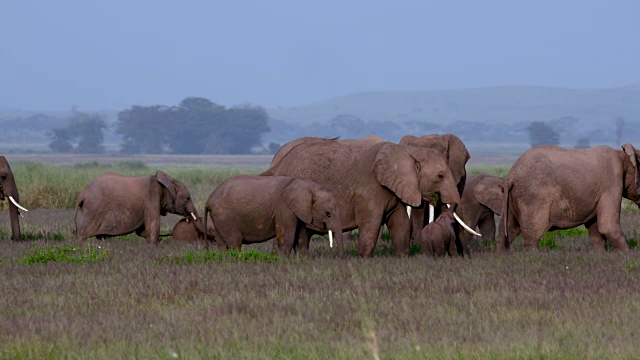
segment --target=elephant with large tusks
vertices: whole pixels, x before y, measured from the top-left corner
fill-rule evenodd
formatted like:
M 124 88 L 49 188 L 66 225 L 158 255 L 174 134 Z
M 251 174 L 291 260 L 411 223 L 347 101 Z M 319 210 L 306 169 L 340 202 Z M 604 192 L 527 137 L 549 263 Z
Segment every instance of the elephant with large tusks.
M 409 255 L 410 223 L 405 211 L 405 205 L 416 207 L 425 202 L 433 202 L 436 193 L 444 203 L 460 204 L 460 197 L 454 179 L 443 155 L 434 150 L 383 142 L 367 146 L 356 146 L 343 143 L 339 141 L 315 138 L 303 138 L 294 141 L 296 146 L 282 146 L 287 152 L 282 156 L 277 153 L 271 166 L 263 175 L 293 176 L 313 181 L 333 192 L 339 202 L 342 226 L 345 231 L 359 228 L 358 254 L 362 256 L 371 256 L 375 247 L 381 225 L 386 222 L 397 257 Z
M 104 174 L 94 178 L 81 193 L 76 203 L 75 216 L 75 232 L 78 239 L 85 240 L 93 236 L 100 238 L 122 235 L 134 232 L 152 242 L 158 243 L 159 239 L 160 217 L 170 213 L 197 219 L 197 212 L 192 202 L 190 194 L 186 186 L 181 182 L 174 179 L 162 171 L 157 171 L 155 175 L 130 177 L 116 174 Z M 204 229 L 199 221 L 194 221 L 195 225 L 201 227 L 200 232 Z
M 466 164 L 471 157 L 463 142 L 456 136 L 452 134 L 431 134 L 418 137 L 410 135 L 405 136 L 401 139 L 400 144 L 432 149 L 437 151 L 444 156 L 450 169 L 457 187 L 459 195 L 462 196 L 466 181 L 467 176 L 466 171 Z M 410 215 L 412 224 L 412 240 L 419 243 L 421 242 L 421 235 L 424 224 L 432 222 L 441 212 L 447 211 L 439 204 L 427 204 L 428 212 L 423 206 L 407 211 Z M 459 227 L 453 226 L 456 233 L 456 241 L 451 243 L 452 248 L 450 253 L 469 254 L 465 239 Z M 463 217 L 464 223 L 456 214 L 454 217 L 461 227 L 473 235 L 480 236 L 472 227 L 466 226 L 467 219 Z M 464 202 L 457 207 L 457 212 L 463 214 Z
M 640 153 L 629 143 L 622 145 L 622 151 L 605 146 L 576 150 L 569 150 L 554 146 L 540 146 L 528 150 L 516 160 L 505 181 L 502 208 L 502 219 L 499 224 L 499 236 L 497 247 L 500 250 L 508 249 L 515 238 L 522 232 L 525 250 L 536 249 L 540 239 L 548 230 L 572 228 L 583 224 L 587 227 L 593 250 L 603 250 L 608 240 L 616 250 L 629 251 L 629 247 L 624 237 L 620 223 L 621 200 L 622 196 L 640 205 L 638 161 Z
M 308 254 L 309 233 L 329 233 L 330 246 L 333 246 L 333 233 L 334 231 L 339 255 L 342 258 L 344 252 L 342 229 L 337 201 L 333 194 L 315 183 L 298 178 L 282 176 L 260 176 L 238 175 L 225 180 L 211 193 L 205 205 L 204 226 L 207 226 L 208 217 L 212 218 L 214 238 L 218 247 L 225 250 L 229 248 L 240 249 L 243 244 L 263 242 L 275 237 L 277 244 L 274 248 L 284 255 L 289 255 L 294 248 L 302 254 Z
M 21 240 L 21 234 L 19 222 L 20 210 L 29 211 L 19 204 L 19 196 L 13 173 L 8 162 L 4 156 L 0 156 L 0 200 L 5 200 L 6 197 L 9 201 L 9 211 L 11 226 L 13 240 Z

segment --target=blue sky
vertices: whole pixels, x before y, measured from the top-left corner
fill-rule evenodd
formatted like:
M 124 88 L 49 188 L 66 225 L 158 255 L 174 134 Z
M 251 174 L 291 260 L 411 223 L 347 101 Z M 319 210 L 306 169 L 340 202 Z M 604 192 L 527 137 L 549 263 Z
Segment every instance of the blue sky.
M 224 105 L 251 103 L 268 107 L 301 105 L 355 92 L 447 89 L 484 86 L 527 85 L 581 88 L 616 87 L 640 83 L 640 49 L 638 45 L 640 1 L 493 1 L 333 1 L 213 1 L 113 0 L 107 1 L 65 0 L 47 1 L 5 0 L 0 3 L 0 107 L 30 110 L 64 110 L 75 106 L 85 110 L 123 109 L 133 105 L 176 104 L 185 96 L 201 96 Z

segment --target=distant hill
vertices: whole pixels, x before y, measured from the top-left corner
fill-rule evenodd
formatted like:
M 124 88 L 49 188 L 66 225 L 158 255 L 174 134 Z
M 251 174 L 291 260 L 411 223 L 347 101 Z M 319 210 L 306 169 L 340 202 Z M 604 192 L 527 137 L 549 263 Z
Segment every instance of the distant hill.
M 389 121 L 399 123 L 410 121 L 418 121 L 443 123 L 462 122 L 471 122 L 515 124 L 520 122 L 545 121 L 570 116 L 581 120 L 582 125 L 595 125 L 600 122 L 609 121 L 614 117 L 622 116 L 629 121 L 640 121 L 640 85 L 607 89 L 577 89 L 525 86 L 488 87 L 453 90 L 447 90 L 392 92 L 366 92 L 348 95 L 302 106 L 268 109 L 268 113 L 273 119 L 301 125 L 307 125 L 315 122 L 324 123 L 341 114 L 349 114 L 360 118 L 365 121 Z

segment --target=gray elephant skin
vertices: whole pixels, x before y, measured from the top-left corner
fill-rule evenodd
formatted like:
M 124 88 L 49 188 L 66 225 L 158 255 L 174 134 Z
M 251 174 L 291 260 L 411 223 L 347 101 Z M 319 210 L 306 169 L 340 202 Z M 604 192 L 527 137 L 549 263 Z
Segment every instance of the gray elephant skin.
M 439 193 L 443 202 L 459 204 L 460 199 L 454 179 L 444 157 L 435 150 L 384 142 L 366 146 L 357 146 L 341 143 L 340 141 L 314 138 L 303 138 L 295 141 L 295 146 L 282 146 L 287 152 L 282 156 L 275 156 L 271 166 L 263 175 L 292 176 L 312 181 L 331 191 L 337 198 L 339 205 L 343 230 L 359 229 L 359 237 L 357 245 L 358 254 L 362 256 L 372 256 L 381 226 L 386 223 L 388 227 L 394 249 L 397 256 L 409 256 L 410 224 L 404 205 L 416 207 L 422 204 L 423 199 L 428 202 L 433 201 L 435 193 Z
M 462 196 L 462 206 L 457 212 L 464 220 L 467 225 L 473 229 L 477 227 L 484 241 L 491 241 L 495 240 L 496 232 L 496 222 L 495 215 L 500 216 L 502 210 L 503 184 L 504 182 L 502 178 L 485 174 L 468 175 Z M 472 239 L 472 235 L 464 231 L 459 234 L 465 248 L 468 241 Z
M 277 248 L 280 254 L 289 255 L 298 242 L 302 243 L 301 253 L 308 253 L 308 234 L 333 231 L 340 258 L 344 253 L 343 236 L 341 232 L 340 214 L 337 201 L 333 194 L 317 184 L 306 180 L 283 176 L 260 176 L 238 175 L 225 180 L 212 192 L 206 202 L 204 223 L 206 227 L 209 216 L 213 223 L 215 241 L 218 247 L 225 250 L 230 248 L 240 249 L 242 244 L 246 244 L 266 241 L 275 237 L 277 242 Z
M 433 134 L 417 137 L 410 135 L 405 136 L 401 139 L 400 144 L 432 149 L 441 153 L 445 158 L 453 176 L 459 195 L 462 196 L 466 181 L 466 164 L 471 157 L 464 143 L 456 136 L 452 134 L 445 134 L 441 135 Z M 425 209 L 425 204 L 411 211 L 412 232 L 412 240 L 419 243 L 422 230 L 427 220 L 428 213 Z M 458 254 L 470 254 L 464 240 L 460 227 L 456 223 L 454 226 L 457 241 L 451 244 L 455 247 Z M 435 218 L 441 213 L 447 211 L 440 203 L 435 205 Z M 460 214 L 464 212 L 464 203 L 458 205 L 457 211 L 461 216 L 463 221 L 469 225 L 466 218 Z
M 199 215 L 196 220 L 193 220 L 192 217 L 186 217 L 179 220 L 174 226 L 171 232 L 171 235 L 174 240 L 194 242 L 204 242 L 205 238 L 205 234 L 201 231 L 202 227 L 196 226 L 196 221 L 203 225 L 205 219 Z M 209 223 L 208 227 L 207 238 L 213 240 L 214 238 L 213 225 Z
M 576 150 L 569 150 L 553 146 L 540 146 L 528 150 L 516 160 L 505 181 L 505 194 L 503 198 L 502 211 L 503 217 L 499 225 L 499 240 L 497 246 L 499 250 L 507 250 L 517 235 L 523 233 L 525 250 L 536 249 L 540 239 L 547 230 L 572 228 L 583 224 L 587 227 L 593 250 L 603 250 L 608 240 L 616 250 L 629 251 L 629 247 L 624 237 L 620 223 L 621 200 L 622 196 L 640 205 L 640 195 L 638 189 L 638 157 L 640 153 L 630 144 L 624 144 L 621 151 L 605 146 Z
M 435 221 L 428 224 L 422 229 L 420 245 L 423 253 L 429 256 L 442 257 L 455 254 L 455 247 L 450 246 L 455 241 L 456 235 L 454 229 L 454 224 L 456 221 L 453 214 L 453 211 L 447 211 L 441 213 Z
M 19 195 L 14 176 L 10 166 L 8 162 L 4 156 L 0 156 L 0 200 L 8 200 L 9 213 L 13 240 L 21 240 L 21 234 L 19 221 L 20 211 L 19 206 L 23 209 L 19 204 Z
M 181 182 L 158 170 L 155 175 L 131 177 L 114 174 L 104 174 L 93 179 L 81 193 L 76 203 L 75 218 L 75 228 L 76 237 L 80 240 L 85 240 L 93 236 L 100 238 L 123 235 L 135 232 L 139 235 L 154 243 L 158 243 L 159 239 L 160 217 L 170 213 L 185 216 L 197 217 L 197 212 L 192 202 L 190 194 L 186 186 Z

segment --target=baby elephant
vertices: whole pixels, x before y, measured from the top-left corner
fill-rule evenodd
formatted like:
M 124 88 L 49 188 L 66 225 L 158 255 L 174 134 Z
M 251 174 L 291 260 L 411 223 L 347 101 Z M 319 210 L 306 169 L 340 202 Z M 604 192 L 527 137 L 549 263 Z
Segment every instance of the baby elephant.
M 198 228 L 192 218 L 187 217 L 179 220 L 174 226 L 172 230 L 171 235 L 174 240 L 187 241 L 193 242 L 200 241 L 204 241 L 205 239 L 204 233 Z M 210 224 L 208 226 L 207 236 L 208 240 L 214 240 L 213 226 L 214 225 Z M 202 224 L 205 218 L 199 216 L 196 221 Z
M 433 256 L 443 257 L 447 254 L 452 255 L 450 252 L 451 245 L 455 243 L 455 233 L 453 225 L 456 221 L 453 214 L 453 210 L 450 209 L 450 211 L 444 212 L 438 217 L 436 221 L 426 225 L 421 232 L 421 246 L 422 252 L 428 255 Z
M 208 216 L 212 219 L 216 244 L 222 249 L 240 249 L 242 244 L 263 242 L 275 237 L 278 244 L 278 251 L 282 254 L 290 254 L 297 242 L 308 244 L 308 231 L 315 233 L 333 232 L 340 257 L 343 257 L 343 238 L 338 203 L 333 194 L 313 182 L 286 176 L 256 176 L 240 175 L 229 178 L 223 182 L 210 194 L 205 206 L 205 227 Z

